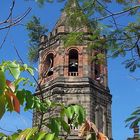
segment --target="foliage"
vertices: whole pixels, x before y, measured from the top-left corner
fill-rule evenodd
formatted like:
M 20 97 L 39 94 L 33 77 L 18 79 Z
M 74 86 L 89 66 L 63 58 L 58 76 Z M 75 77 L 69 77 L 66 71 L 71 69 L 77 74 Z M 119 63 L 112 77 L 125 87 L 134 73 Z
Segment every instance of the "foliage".
M 69 46 L 75 44 L 79 44 L 83 42 L 83 39 L 84 35 L 79 32 L 82 27 L 83 29 L 83 26 L 87 26 L 89 27 L 89 31 L 91 34 L 86 39 L 91 42 L 88 42 L 89 49 L 95 49 L 93 50 L 99 49 L 108 50 L 109 58 L 110 56 L 114 58 L 115 58 L 119 56 L 123 57 L 125 59 L 123 63 L 126 66 L 124 67 L 130 70 L 130 72 L 134 72 L 136 69 L 140 67 L 140 17 L 139 19 L 140 11 L 140 5 L 139 1 L 135 0 L 128 1 L 126 0 L 117 0 L 113 1 L 109 0 L 101 0 L 103 1 L 98 0 L 94 1 L 88 0 L 69 0 L 67 5 L 71 5 L 75 2 L 80 4 L 74 9 L 75 8 L 69 6 L 65 7 L 65 10 L 69 18 L 68 19 L 68 23 L 73 29 L 73 33 L 68 34 L 65 38 L 64 36 L 64 42 L 65 46 Z M 126 122 L 130 122 L 131 129 L 134 125 L 139 123 L 139 109 L 138 109 L 133 113 L 131 114 L 130 118 L 128 118 Z M 127 23 L 129 24 L 122 25 L 118 22 L 119 20 L 119 16 L 124 16 L 122 15 L 126 13 L 127 14 L 127 18 L 129 18 L 133 19 Z M 111 4 L 118 4 L 120 8 L 120 12 L 113 12 L 109 9 Z M 36 1 L 42 4 L 45 4 L 46 0 L 42 0 L 40 1 Z M 103 53 L 99 54 L 97 55 L 99 55 L 98 59 L 106 57 L 101 54 Z M 96 57 L 92 59 L 97 59 Z M 50 1 L 53 2 L 53 0 Z
M 38 6 L 42 6 L 46 3 L 44 2 L 49 2 L 50 3 L 54 2 L 54 0 L 36 0 L 36 2 L 40 5 Z M 62 2 L 66 0 L 64 0 L 57 0 L 57 2 Z
M 38 53 L 40 43 L 40 39 L 41 35 L 43 35 L 48 31 L 45 26 L 42 26 L 40 22 L 40 18 L 38 18 L 35 16 L 33 16 L 31 20 L 27 23 L 26 27 L 29 33 L 28 34 L 30 39 L 29 42 L 30 47 L 29 45 L 28 56 L 28 58 L 30 62 L 34 63 L 38 61 L 38 56 L 39 58 Z
M 125 120 L 126 124 L 127 127 L 128 125 L 130 129 L 134 128 L 139 125 L 140 119 L 140 107 L 136 107 L 138 108 L 130 115 L 130 117 Z
M 20 89 L 21 84 L 23 85 L 22 87 L 27 84 L 31 85 L 30 80 L 29 82 L 28 78 L 21 77 L 22 72 L 27 72 L 31 74 L 32 76 L 34 73 L 34 69 L 25 64 L 21 64 L 15 61 L 14 62 L 10 61 L 5 61 L 0 64 L 0 107 L 0 119 L 2 118 L 6 110 L 7 111 L 11 111 L 9 112 L 15 111 L 20 114 L 20 105 L 22 105 L 23 106 L 25 111 L 32 109 L 36 109 L 36 111 L 41 113 L 44 114 L 48 112 L 49 110 L 53 110 L 57 108 L 59 108 L 59 115 L 47 118 L 44 117 L 43 120 L 40 125 L 43 126 L 48 127 L 48 132 L 41 131 L 37 128 L 28 128 L 22 131 L 18 132 L 15 133 L 10 136 L 6 136 L 6 135 L 1 133 L 0 136 L 1 139 L 6 139 L 10 140 L 17 139 L 17 140 L 24 139 L 28 140 L 35 139 L 40 140 L 38 139 L 55 140 L 59 140 L 58 136 L 62 131 L 63 130 L 68 135 L 70 134 L 72 126 L 77 127 L 82 124 L 85 120 L 85 112 L 82 106 L 78 105 L 74 105 L 66 106 L 62 103 L 57 103 L 53 102 L 48 99 L 43 99 L 39 97 L 33 95 L 31 91 L 27 90 L 24 88 Z M 7 73 L 9 78 L 11 75 L 11 81 L 7 80 Z M 65 120 L 69 120 L 69 125 L 68 122 L 68 121 Z
M 118 57 L 119 55 L 123 57 L 128 56 L 130 57 L 125 61 L 124 62 L 126 68 L 130 68 L 128 69 L 132 72 L 136 70 L 135 69 L 140 67 L 140 49 L 139 51 L 140 44 L 139 40 L 140 34 L 139 22 L 138 21 L 135 23 L 129 23 L 128 26 L 123 29 L 118 30 L 118 29 L 113 31 L 107 38 L 109 43 L 108 46 L 109 46 L 111 51 L 112 51 L 112 56 L 114 57 Z
M 65 47 L 71 46 L 74 45 L 79 45 L 83 43 L 83 35 L 82 37 L 83 33 L 81 32 L 76 33 L 78 32 L 73 32 L 69 34 L 68 35 L 63 37 Z
M 75 43 L 78 44 L 78 42 L 83 42 L 83 34 L 79 33 L 80 29 L 88 25 L 89 31 L 91 34 L 88 39 L 88 40 L 92 41 L 88 44 L 91 50 L 92 49 L 96 49 L 101 48 L 109 50 L 110 54 L 112 57 L 116 57 L 120 56 L 128 58 L 124 62 L 126 68 L 128 68 L 131 72 L 135 71 L 135 69 L 140 67 L 140 58 L 139 38 L 140 36 L 139 19 L 140 9 L 139 11 L 140 6 L 138 1 L 132 0 L 133 1 L 120 0 L 112 1 L 108 0 L 98 1 L 100 0 L 95 1 L 87 0 L 68 0 L 67 4 L 64 9 L 68 16 L 67 17 L 67 24 L 73 28 L 73 33 L 68 34 L 65 38 L 64 36 L 64 42 L 65 46 L 71 45 Z M 128 16 L 133 16 L 133 18 L 132 22 L 129 22 L 128 25 L 122 26 L 117 23 L 116 15 L 120 15 L 124 13 L 127 13 Z M 120 6 L 121 10 L 122 11 L 114 13 L 109 10 L 109 6 L 113 3 L 116 4 L 117 2 Z M 33 58 L 32 60 L 33 60 L 37 61 L 36 57 L 32 57 L 33 56 L 37 56 L 38 52 L 36 51 L 38 51 L 37 47 L 32 47 L 29 51 L 33 53 L 29 55 Z M 46 1 L 47 2 L 54 2 L 53 0 L 49 1 L 43 0 L 38 0 L 37 3 L 44 5 Z M 76 3 L 76 8 L 72 7 L 73 3 Z M 105 36 L 104 40 L 98 36 L 103 36 L 104 34 Z M 113 22 L 103 22 L 106 20 L 110 20 Z M 64 1 L 62 0 L 59 2 Z M 111 28 L 112 30 L 109 29 Z
M 82 3 L 82 6 L 84 10 L 84 13 L 86 13 L 88 20 L 89 18 L 91 31 L 94 34 L 90 36 L 95 36 L 91 39 L 93 42 L 93 44 L 88 46 L 90 46 L 90 48 L 97 49 L 101 47 L 104 49 L 106 49 L 110 52 L 109 56 L 116 57 L 120 56 L 125 57 L 126 57 L 126 59 L 124 63 L 126 68 L 129 68 L 131 72 L 135 71 L 136 68 L 139 68 L 140 58 L 139 49 L 140 45 L 139 38 L 139 31 L 140 33 L 139 26 L 139 20 L 140 6 L 136 6 L 139 5 L 138 1 L 131 1 L 131 2 L 123 0 L 116 0 L 116 3 L 119 3 L 120 7 L 122 7 L 121 12 L 119 12 L 119 14 L 123 14 L 127 9 L 127 15 L 129 16 L 133 16 L 134 20 L 134 21 L 128 23 L 128 25 L 123 26 L 119 25 L 119 21 L 118 23 L 117 20 L 114 15 L 116 14 L 117 16 L 117 12 L 115 13 L 111 12 L 108 7 L 114 1 L 101 1 L 103 2 L 96 0 L 93 5 L 93 1 L 87 1 Z M 113 22 L 104 22 L 104 20 L 108 20 L 107 19 L 111 20 Z M 102 39 L 103 34 L 104 35 L 105 35 L 104 39 Z M 96 34 L 96 33 L 98 29 L 98 32 L 97 37 Z M 135 8 L 131 9 L 134 5 Z
M 79 132 L 79 136 L 87 140 L 97 140 L 95 139 L 100 140 L 108 140 L 107 136 L 106 136 L 101 132 L 99 132 L 99 131 L 94 123 L 89 121 L 90 120 L 86 120 L 82 125 L 80 128 Z
M 1 107 L 0 112 L 0 118 L 2 118 L 6 110 L 7 111 L 15 111 L 19 113 L 20 111 L 20 105 L 24 105 L 23 104 L 26 99 L 26 103 L 25 108 L 30 109 L 32 108 L 28 108 L 28 99 L 27 94 L 30 94 L 31 96 L 31 92 L 24 89 L 18 89 L 20 88 L 19 85 L 24 85 L 28 84 L 31 85 L 31 83 L 28 79 L 28 78 L 21 77 L 21 73 L 26 72 L 24 71 L 31 73 L 29 74 L 33 74 L 33 68 L 30 67 L 25 64 L 21 65 L 21 64 L 15 61 L 3 61 L 0 65 L 0 81 L 1 79 L 0 88 L 0 103 Z M 6 76 L 7 74 L 10 79 L 10 74 L 11 76 L 11 80 L 13 81 L 7 80 Z
M 6 139 L 7 140 L 25 140 L 56 140 L 65 140 L 62 138 L 58 137 L 57 132 L 59 135 L 59 130 L 57 129 L 62 127 L 67 133 L 70 133 L 70 127 L 65 121 L 58 118 L 57 119 L 53 119 L 53 125 L 51 125 L 52 129 L 53 129 L 52 132 L 50 132 L 42 131 L 38 132 L 38 128 L 34 127 L 35 128 L 28 128 L 23 131 L 19 130 L 15 133 L 10 136 L 6 136 L 5 134 L 1 133 L 0 132 L 0 137 L 2 140 Z M 81 127 L 79 133 L 79 137 L 80 137 L 87 140 L 108 140 L 108 139 L 103 133 L 99 132 L 97 128 L 96 129 L 96 125 L 88 120 L 86 120 Z
M 93 1 L 89 0 L 79 0 L 81 8 L 79 6 L 74 10 L 66 6 L 66 11 L 69 16 L 69 23 L 74 29 L 73 33 L 66 36 L 65 42 L 66 46 L 71 45 L 75 43 L 78 44 L 83 38 L 83 34 L 79 33 L 75 33 L 78 27 L 79 31 L 83 26 L 88 26 L 91 33 L 88 39 L 93 43 L 89 43 L 89 47 L 92 49 L 96 49 L 101 48 L 110 50 L 112 56 L 116 57 L 120 55 L 124 57 L 125 55 L 130 57 L 124 63 L 126 67 L 133 71 L 137 68 L 139 68 L 140 52 L 139 40 L 140 36 L 139 17 L 137 21 L 135 20 L 124 27 L 121 26 L 120 27 L 115 18 L 116 15 L 119 15 L 127 12 L 129 16 L 133 16 L 133 14 L 136 19 L 139 15 L 139 8 L 138 1 L 134 0 L 129 1 L 123 0 L 116 0 L 115 2 L 122 6 L 122 11 L 117 13 L 113 13 L 107 8 L 115 1 L 107 0 L 98 1 L 100 0 Z M 3 62 L 0 66 L 0 82 L 1 80 L 0 89 L 0 117 L 1 119 L 6 111 L 13 111 L 20 112 L 20 105 L 24 105 L 25 111 L 32 109 L 36 109 L 42 113 L 44 113 L 51 108 L 61 107 L 60 112 L 58 117 L 49 118 L 49 122 L 47 126 L 51 132 L 38 132 L 37 128 L 27 129 L 21 132 L 18 132 L 8 137 L 8 139 L 18 137 L 19 139 L 23 136 L 25 136 L 21 139 L 32 139 L 36 138 L 40 139 L 44 138 L 48 140 L 54 139 L 58 139 L 58 135 L 62 128 L 68 135 L 70 132 L 70 125 L 74 124 L 75 128 L 85 120 L 85 113 L 82 107 L 77 105 L 73 105 L 66 107 L 62 104 L 54 103 L 48 100 L 44 100 L 42 101 L 39 97 L 33 96 L 31 92 L 25 89 L 20 89 L 19 85 L 31 84 L 28 78 L 21 77 L 21 72 L 28 72 L 33 76 L 33 69 L 24 64 L 21 64 L 17 62 Z M 40 24 L 40 19 L 34 16 L 31 21 L 27 25 L 27 29 L 29 32 L 30 41 L 29 42 L 29 60 L 32 62 L 36 62 L 38 59 L 39 37 L 47 32 L 46 28 Z M 132 121 L 131 128 L 139 123 L 139 109 L 137 109 L 126 122 Z M 47 2 L 53 2 L 53 0 L 36 0 L 41 6 Z M 6 79 L 7 73 L 11 75 L 12 81 Z M 71 123 L 69 126 L 64 119 L 65 116 L 68 120 L 69 118 Z M 113 21 L 105 25 L 104 20 L 108 19 Z M 75 2 L 75 0 L 69 0 L 69 4 Z M 8 136 L 1 134 L 2 138 L 6 137 Z M 99 38 L 104 35 L 107 35 L 103 38 Z M 113 31 L 108 30 L 112 28 Z M 105 57 L 101 56 L 99 53 L 99 57 Z M 64 1 L 60 0 L 58 1 Z M 104 24 L 104 26 L 101 25 Z

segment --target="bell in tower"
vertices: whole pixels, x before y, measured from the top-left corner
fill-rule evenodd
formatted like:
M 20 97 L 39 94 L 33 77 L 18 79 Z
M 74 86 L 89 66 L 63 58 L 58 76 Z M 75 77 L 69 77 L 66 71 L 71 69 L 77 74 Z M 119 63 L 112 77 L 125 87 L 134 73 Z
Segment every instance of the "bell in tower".
M 78 51 L 73 49 L 71 51 L 70 49 L 69 56 L 69 66 L 68 70 L 69 72 L 69 76 L 78 76 Z
M 87 42 L 82 43 L 82 42 L 71 45 L 67 47 L 64 47 L 64 42 L 62 38 L 70 33 L 75 32 L 68 24 L 68 16 L 64 9 L 61 16 L 57 22 L 54 28 L 50 34 L 48 34 L 48 37 L 42 35 L 41 42 L 39 53 L 39 80 L 42 79 L 41 85 L 42 91 L 42 95 L 44 98 L 49 97 L 49 99 L 59 103 L 60 102 L 66 105 L 77 104 L 82 105 L 86 109 L 87 117 L 90 121 L 95 123 L 99 130 L 105 134 L 110 139 L 112 139 L 112 132 L 111 109 L 112 97 L 108 87 L 107 64 L 106 59 L 104 64 L 96 63 L 96 60 L 91 61 L 91 57 L 97 55 L 98 51 L 96 50 L 89 51 Z M 66 7 L 70 7 L 74 10 L 76 7 L 76 10 L 80 10 L 78 2 L 75 0 L 68 0 Z M 74 129 L 75 133 L 72 133 L 68 140 L 81 140 Z M 39 120 L 37 116 L 38 114 L 34 111 L 33 121 L 33 125 L 36 126 Z M 87 27 L 84 25 L 80 32 L 83 32 L 83 35 L 87 36 L 87 34 L 90 34 Z M 105 56 L 106 54 L 106 50 L 100 50 Z M 47 112 L 45 116 L 50 116 Z

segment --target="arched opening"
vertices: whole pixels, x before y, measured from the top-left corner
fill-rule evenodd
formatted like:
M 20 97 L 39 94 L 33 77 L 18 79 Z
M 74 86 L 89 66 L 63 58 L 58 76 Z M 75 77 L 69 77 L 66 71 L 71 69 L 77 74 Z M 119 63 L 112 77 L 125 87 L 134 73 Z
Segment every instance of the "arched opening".
M 100 66 L 98 60 L 95 60 L 95 66 L 94 64 L 95 68 L 95 76 L 96 80 L 99 80 L 100 76 Z
M 47 77 L 53 75 L 53 71 L 54 59 L 54 55 L 51 53 L 47 55 L 45 64 L 45 68 L 44 77 Z
M 95 122 L 97 127 L 99 131 L 105 133 L 105 120 L 104 111 L 102 107 L 101 106 L 97 106 L 99 107 L 96 107 L 95 118 Z
M 104 81 L 104 76 L 102 72 L 101 71 L 101 66 L 100 61 L 97 57 L 94 62 L 94 66 L 95 80 L 98 81 L 101 85 Z
M 69 71 L 69 76 L 78 76 L 78 51 L 75 49 L 73 49 L 69 51 L 69 66 L 68 73 Z

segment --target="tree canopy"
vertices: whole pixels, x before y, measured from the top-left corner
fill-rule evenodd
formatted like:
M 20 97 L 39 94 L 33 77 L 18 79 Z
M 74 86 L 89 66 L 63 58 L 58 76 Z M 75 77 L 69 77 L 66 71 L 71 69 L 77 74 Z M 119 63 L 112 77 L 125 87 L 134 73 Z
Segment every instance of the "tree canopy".
M 140 22 L 139 24 L 140 5 L 139 1 L 135 0 L 118 0 L 114 1 L 108 0 L 92 0 L 68 0 L 69 4 L 75 1 L 80 5 L 80 10 L 76 10 L 71 12 L 71 7 L 66 7 L 66 11 L 69 16 L 69 23 L 76 31 L 77 27 L 82 28 L 81 23 L 87 24 L 90 26 L 90 30 L 91 34 L 90 39 L 93 43 L 88 44 L 91 49 L 98 49 L 102 48 L 109 51 L 108 55 L 112 57 L 122 56 L 126 58 L 125 62 L 124 60 L 125 67 L 130 69 L 130 71 L 134 71 L 135 69 L 140 67 L 140 46 L 139 42 L 140 36 Z M 22 84 L 23 86 L 27 84 L 31 86 L 32 84 L 29 79 L 24 77 L 20 77 L 22 72 L 28 72 L 33 76 L 34 68 L 30 67 L 23 63 L 22 64 L 16 61 L 5 61 L 0 64 L 0 76 L 1 80 L 0 89 L 0 119 L 6 111 L 15 111 L 19 113 L 21 105 L 25 105 L 24 107 L 25 111 L 31 109 L 36 109 L 43 114 L 50 108 L 56 106 L 54 107 L 60 106 L 64 114 L 59 116 L 61 117 L 49 118 L 49 122 L 48 127 L 51 131 L 46 133 L 42 131 L 38 133 L 39 130 L 35 128 L 31 129 L 30 128 L 16 133 L 10 137 L 3 134 L 0 134 L 3 138 L 7 137 L 10 139 L 14 137 L 19 137 L 20 139 L 23 134 L 27 139 L 31 139 L 35 137 L 39 138 L 43 137 L 50 140 L 56 138 L 59 134 L 62 128 L 68 135 L 70 132 L 70 128 L 68 124 L 64 121 L 64 116 L 71 119 L 74 116 L 74 125 L 81 124 L 85 121 L 85 112 L 81 106 L 71 106 L 69 107 L 62 104 L 56 104 L 47 100 L 41 100 L 35 96 L 33 96 L 31 91 L 26 90 L 25 88 L 21 89 L 18 86 Z M 29 33 L 29 60 L 32 62 L 37 62 L 38 58 L 39 37 L 44 34 L 46 34 L 48 30 L 40 23 L 40 19 L 34 16 L 26 25 L 27 29 Z M 13 18 L 13 9 L 16 1 L 14 0 L 13 1 L 8 17 L 4 18 L 6 19 L 0 23 L 0 30 L 9 29 L 16 25 L 18 23 L 22 21 L 31 10 L 31 8 L 27 9 L 20 17 Z M 74 44 L 78 37 L 80 41 L 82 37 L 82 33 L 73 32 L 68 35 L 64 41 L 66 46 Z M 132 121 L 131 127 L 139 123 L 139 107 L 126 122 Z M 120 25 L 119 20 L 125 15 L 133 19 L 124 25 Z M 48 2 L 53 2 L 53 0 L 35 0 L 40 6 L 44 6 Z M 119 5 L 118 11 L 113 11 L 111 6 L 116 4 Z M 7 80 L 6 72 L 9 72 L 13 79 L 12 81 Z M 68 1 L 62 0 L 58 0 L 58 2 L 66 2 Z M 81 20 L 78 21 L 77 17 L 80 17 Z M 2 43 L 2 45 L 5 41 L 5 38 Z M 51 126 L 56 126 L 55 129 Z M 37 86 L 40 85 L 36 82 Z M 31 135 L 27 135 L 28 132 Z
M 73 0 L 69 1 L 65 1 L 67 6 L 64 9 L 69 16 L 68 23 L 69 21 L 69 26 L 73 26 L 71 27 L 77 26 L 79 29 L 82 28 L 83 24 L 88 24 L 89 27 L 90 25 L 90 31 L 92 34 L 90 38 L 93 42 L 88 45 L 92 49 L 102 48 L 107 49 L 109 53 L 109 57 L 115 57 L 120 56 L 128 58 L 124 61 L 125 67 L 130 69 L 130 71 L 135 71 L 135 69 L 139 67 L 140 62 L 139 61 L 139 55 L 140 57 L 139 50 L 139 24 L 140 26 L 139 19 L 139 11 L 140 13 L 139 7 L 140 9 L 139 1 L 135 0 L 130 1 L 122 0 L 110 1 L 112 0 L 102 0 L 104 1 L 97 0 L 93 1 L 89 0 Z M 34 58 L 35 59 L 31 61 L 37 62 L 37 55 L 35 58 L 35 51 L 37 47 L 38 43 L 33 45 L 35 46 L 34 47 L 30 47 L 29 56 L 30 58 Z M 66 39 L 65 43 L 68 45 L 74 43 L 75 37 L 74 33 L 70 33 Z M 37 41 L 36 36 L 34 36 L 35 32 L 27 27 L 27 29 L 29 29 L 30 44 L 33 44 L 33 40 Z M 128 19 L 128 17 L 132 19 L 132 20 L 127 23 L 124 24 L 126 25 L 121 25 L 120 20 L 124 19 L 122 17 L 126 18 L 126 14 Z M 74 2 L 78 3 L 79 7 L 74 11 L 71 6 L 73 2 Z M 41 0 L 36 1 L 40 4 L 45 6 L 46 1 L 47 2 L 53 2 L 53 0 L 49 1 Z M 115 5 L 119 6 L 119 11 L 113 11 L 110 7 Z M 78 34 L 80 35 L 75 35 L 77 36 L 76 40 L 82 40 L 82 34 Z M 41 30 L 44 30 L 43 26 L 40 25 Z M 77 16 L 81 18 L 81 20 L 78 20 Z M 30 21 L 28 25 L 32 23 L 32 21 Z M 46 29 L 45 28 L 44 33 L 46 33 Z M 60 1 L 57 2 L 63 2 L 64 0 Z M 76 31 L 77 33 L 77 28 Z M 33 48 L 35 49 L 30 49 Z

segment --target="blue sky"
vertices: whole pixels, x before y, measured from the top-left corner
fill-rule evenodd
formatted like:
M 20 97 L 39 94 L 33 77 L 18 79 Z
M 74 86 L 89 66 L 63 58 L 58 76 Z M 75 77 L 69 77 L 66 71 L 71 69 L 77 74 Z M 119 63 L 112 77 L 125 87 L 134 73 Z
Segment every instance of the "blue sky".
M 127 139 L 127 137 L 132 135 L 132 131 L 127 128 L 125 128 L 125 124 L 124 121 L 135 108 L 140 105 L 139 98 L 140 100 L 140 89 L 139 87 L 140 81 L 136 81 L 131 78 L 131 75 L 138 77 L 140 76 L 140 73 L 138 69 L 135 73 L 131 73 L 123 67 L 125 66 L 123 64 L 122 66 L 123 58 L 111 59 L 111 57 L 108 61 L 109 84 L 109 87 L 113 96 L 112 101 L 113 101 L 112 106 L 112 114 L 113 134 L 113 138 L 116 140 L 123 140 Z M 31 1 L 32 2 L 26 2 L 22 0 L 16 2 L 14 13 L 14 16 L 22 14 L 29 6 L 33 7 L 31 12 L 22 22 L 22 24 L 25 24 L 30 18 L 33 14 L 37 15 L 41 18 L 41 22 L 47 27 L 51 29 L 54 25 L 60 15 L 60 9 L 63 5 L 58 3 L 50 4 L 46 4 L 46 6 L 42 8 L 39 8 L 36 4 Z M 28 38 L 27 33 L 24 27 L 19 25 L 11 29 L 5 44 L 4 45 L 2 49 L 0 49 L 0 61 L 3 60 L 11 60 L 18 59 L 15 52 L 13 48 L 13 42 L 15 43 L 14 44 L 17 48 L 21 56 L 24 60 L 27 64 L 28 63 L 27 58 L 27 54 Z M 32 116 L 30 112 L 26 112 L 26 113 L 22 110 L 20 114 L 14 113 L 6 113 L 3 118 L 0 122 L 0 127 L 5 129 L 7 130 L 14 131 L 19 128 L 22 129 L 26 127 L 30 127 L 32 123 Z M 7 15 L 11 0 L 7 0 L 7 1 L 2 0 L 0 3 L 1 14 L 0 17 L 0 21 Z M 119 9 L 118 5 L 113 5 L 110 8 L 117 11 Z M 130 20 L 130 19 L 126 18 L 126 20 L 120 20 L 120 24 L 124 24 Z M 3 38 L 5 32 L 0 31 L 0 43 Z M 114 9 L 114 7 L 118 7 L 116 8 Z

